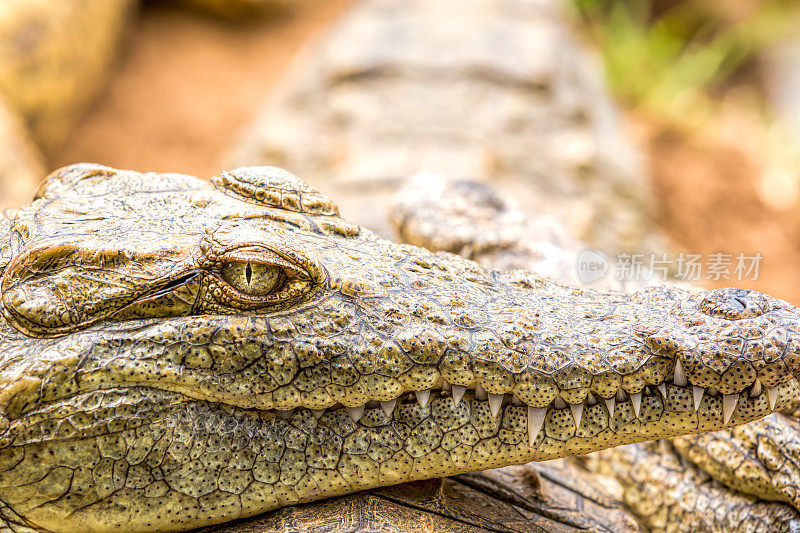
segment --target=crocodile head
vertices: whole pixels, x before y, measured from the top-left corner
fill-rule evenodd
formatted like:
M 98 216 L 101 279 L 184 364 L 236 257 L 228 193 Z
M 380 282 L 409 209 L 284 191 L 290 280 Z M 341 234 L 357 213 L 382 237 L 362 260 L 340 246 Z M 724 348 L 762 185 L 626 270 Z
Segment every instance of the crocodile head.
M 290 174 L 275 168 L 240 168 L 207 182 L 183 175 L 127 172 L 91 165 L 77 165 L 55 172 L 42 186 L 35 201 L 4 221 L 0 340 L 0 519 L 48 530 L 179 530 L 251 515 L 277 507 L 378 486 L 593 451 L 625 443 L 722 428 L 759 418 L 788 404 L 797 391 L 800 368 L 800 312 L 790 304 L 755 292 L 730 288 L 700 292 L 665 287 L 627 294 L 567 288 L 528 274 L 492 272 L 457 256 L 391 243 L 342 219 L 331 201 Z

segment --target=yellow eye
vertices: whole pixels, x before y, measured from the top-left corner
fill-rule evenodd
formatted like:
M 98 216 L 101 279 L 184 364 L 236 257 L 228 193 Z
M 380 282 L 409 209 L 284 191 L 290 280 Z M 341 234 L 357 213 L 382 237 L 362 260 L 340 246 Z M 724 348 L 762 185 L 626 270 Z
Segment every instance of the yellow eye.
M 221 271 L 223 279 L 235 289 L 246 295 L 259 297 L 268 296 L 271 292 L 280 287 L 284 277 L 283 270 L 278 266 L 267 264 L 245 261 L 232 261 L 223 263 Z

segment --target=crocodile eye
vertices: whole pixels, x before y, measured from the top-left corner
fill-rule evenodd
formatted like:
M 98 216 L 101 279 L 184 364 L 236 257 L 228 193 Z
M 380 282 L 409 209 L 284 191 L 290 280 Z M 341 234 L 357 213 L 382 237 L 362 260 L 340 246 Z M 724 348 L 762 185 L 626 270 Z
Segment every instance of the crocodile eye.
M 238 248 L 228 252 L 218 259 L 211 269 L 209 292 L 210 296 L 217 304 L 242 310 L 275 309 L 290 305 L 312 289 L 318 277 L 318 272 L 314 265 L 299 256 L 284 257 L 270 250 L 262 248 Z
M 259 297 L 263 297 L 268 295 L 281 285 L 285 277 L 283 270 L 276 265 L 266 264 L 249 261 L 231 261 L 223 264 L 221 270 L 222 278 L 234 288 L 244 294 Z

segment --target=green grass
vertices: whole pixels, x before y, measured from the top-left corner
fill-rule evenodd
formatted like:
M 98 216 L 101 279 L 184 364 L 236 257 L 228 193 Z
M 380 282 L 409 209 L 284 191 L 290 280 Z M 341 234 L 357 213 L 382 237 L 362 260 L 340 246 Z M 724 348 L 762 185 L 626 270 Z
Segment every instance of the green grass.
M 707 112 L 710 92 L 730 82 L 732 76 L 768 45 L 784 35 L 798 24 L 798 3 L 794 1 L 766 0 L 749 16 L 736 23 L 723 20 L 702 1 L 686 1 L 658 14 L 654 13 L 653 1 L 647 0 L 572 0 L 572 5 L 590 36 L 598 46 L 604 62 L 608 83 L 615 95 L 629 107 L 643 109 L 649 112 L 675 117 Z

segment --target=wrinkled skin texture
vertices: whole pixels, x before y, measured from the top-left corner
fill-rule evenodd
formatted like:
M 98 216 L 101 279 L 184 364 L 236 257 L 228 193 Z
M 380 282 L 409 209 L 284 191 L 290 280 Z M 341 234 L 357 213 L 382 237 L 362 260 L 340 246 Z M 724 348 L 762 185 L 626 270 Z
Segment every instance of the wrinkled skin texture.
M 592 469 L 611 474 L 618 471 L 627 488 L 625 495 L 628 504 L 652 527 L 671 530 L 682 528 L 691 530 L 699 525 L 715 530 L 729 530 L 734 522 L 720 521 L 730 507 L 734 516 L 742 516 L 752 501 L 726 490 L 724 486 L 766 500 L 787 502 L 797 508 L 800 501 L 800 435 L 797 414 L 800 403 L 796 401 L 786 409 L 763 419 L 722 431 L 677 437 L 672 441 L 674 448 L 664 443 L 658 447 L 641 444 L 629 446 L 638 449 L 615 451 L 600 455 L 607 461 L 621 460 L 622 464 L 638 455 L 647 458 L 635 478 L 635 487 L 631 487 L 633 473 L 624 467 L 612 467 L 595 458 L 588 463 Z M 564 239 L 557 232 L 541 235 L 541 216 L 526 216 L 487 185 L 437 176 L 421 176 L 409 181 L 395 198 L 392 217 L 396 230 L 404 238 L 433 250 L 452 250 L 468 254 L 485 265 L 511 265 L 555 274 L 576 263 L 578 246 L 564 246 Z M 672 479 L 670 489 L 675 498 L 690 501 L 707 497 L 709 483 L 703 476 L 710 475 L 721 484 L 714 484 L 715 512 L 705 517 L 703 510 L 669 510 L 670 522 L 660 515 L 653 518 L 644 493 L 662 491 L 664 474 L 670 463 L 675 461 L 676 452 L 693 463 L 695 473 Z M 754 504 L 748 513 L 758 520 L 762 531 L 772 523 L 770 513 L 792 518 L 796 514 L 787 509 L 776 511 L 782 506 Z M 550 251 L 549 245 L 556 246 L 562 253 Z M 663 506 L 658 513 L 669 512 Z
M 685 463 L 665 440 L 641 445 L 619 447 L 601 452 L 589 460 L 596 462 L 590 468 L 601 471 L 620 480 L 625 488 L 624 501 L 644 522 L 652 532 L 718 533 L 741 532 L 794 532 L 800 528 L 800 513 L 784 504 L 761 501 L 751 496 L 734 493 L 693 465 Z
M 424 173 L 409 178 L 393 198 L 389 210 L 389 219 L 396 234 L 402 242 L 424 247 L 432 251 L 448 251 L 473 260 L 486 267 L 502 270 L 520 269 L 530 271 L 563 284 L 574 285 L 580 283 L 576 275 L 575 258 L 585 246 L 570 236 L 557 219 L 548 215 L 532 215 L 513 205 L 494 189 L 486 184 L 469 180 L 451 179 L 443 175 Z
M 559 457 L 657 437 L 720 429 L 762 417 L 773 411 L 766 393 L 755 394 L 755 384 L 774 395 L 777 409 L 786 406 L 798 390 L 800 313 L 791 305 L 755 292 L 732 289 L 697 292 L 663 288 L 627 294 L 566 288 L 529 274 L 490 271 L 459 257 L 390 243 L 338 217 L 335 204 L 283 170 L 267 168 L 237 169 L 207 183 L 187 176 L 125 172 L 80 164 L 54 173 L 40 189 L 37 200 L 4 222 L 8 241 L 2 248 L 2 362 L 0 366 L 0 499 L 5 520 L 47 530 L 180 530 L 245 517 L 282 506 L 398 483 Z M 695 410 L 691 387 L 712 387 Z
M 800 509 L 800 421 L 793 412 L 785 413 L 776 413 L 764 419 L 723 431 L 675 439 L 674 443 L 677 450 L 685 457 L 729 487 L 766 500 L 783 501 Z

